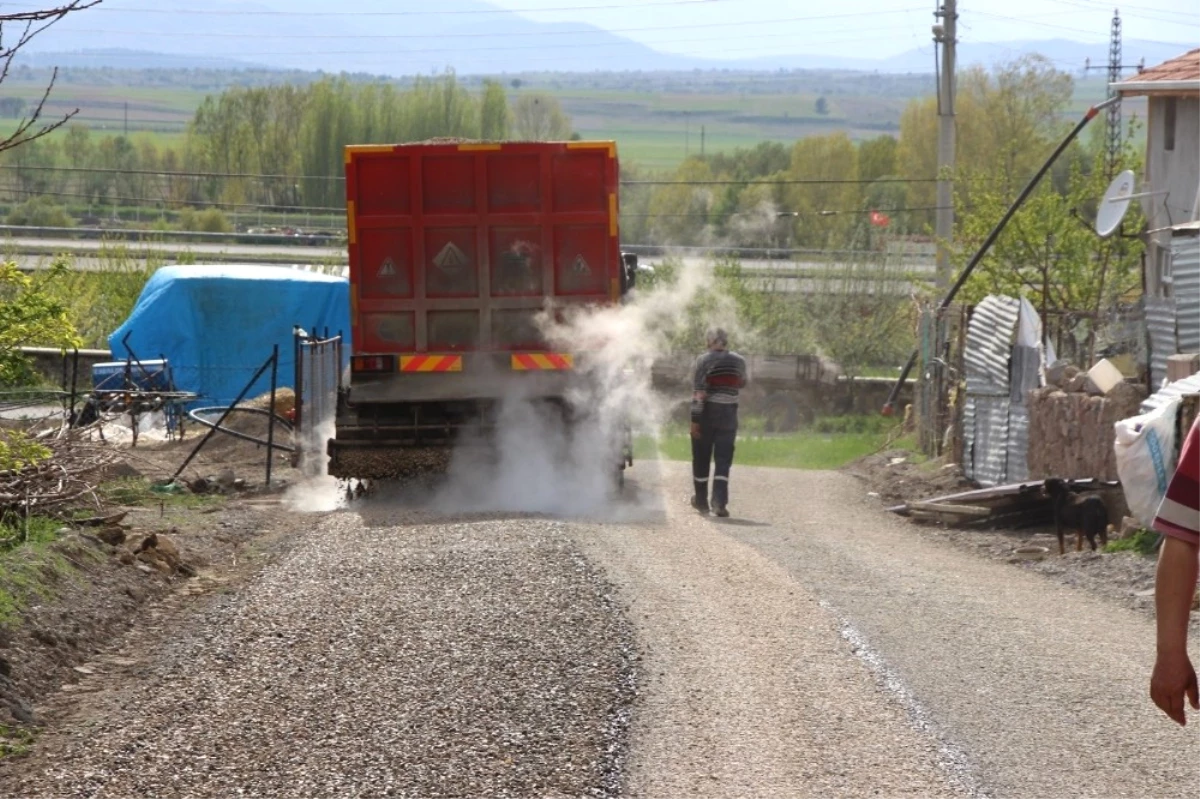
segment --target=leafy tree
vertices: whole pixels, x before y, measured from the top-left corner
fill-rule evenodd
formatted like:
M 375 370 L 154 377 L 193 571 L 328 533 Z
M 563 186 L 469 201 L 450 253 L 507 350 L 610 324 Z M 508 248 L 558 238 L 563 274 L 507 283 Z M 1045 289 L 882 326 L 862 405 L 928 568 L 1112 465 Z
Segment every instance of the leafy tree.
M 817 114 L 823 116 L 828 115 L 829 111 L 828 106 L 828 102 L 824 96 L 819 96 L 815 102 L 814 109 Z
M 656 242 L 666 244 L 693 244 L 700 241 L 708 226 L 708 217 L 714 198 L 712 187 L 703 184 L 713 179 L 711 170 L 707 163 L 697 156 L 686 160 L 675 173 L 672 183 L 657 187 L 648 203 L 651 233 Z
M 563 111 L 558 99 L 546 94 L 536 93 L 528 93 L 520 96 L 513 106 L 513 127 L 518 138 L 530 141 L 559 141 L 569 139 L 571 132 L 571 123 L 569 118 Z
M 861 180 L 872 181 L 885 176 L 891 176 L 896 174 L 898 142 L 895 137 L 888 135 L 883 135 L 863 141 L 858 146 L 858 176 Z
M 501 141 L 509 138 L 510 120 L 511 116 L 506 95 L 502 85 L 495 81 L 489 80 L 484 83 L 484 92 L 480 110 L 481 119 L 480 136 L 483 140 L 492 141 Z
M 898 268 L 868 263 L 852 263 L 832 269 L 820 279 L 820 290 L 803 299 L 804 315 L 810 322 L 818 350 L 836 361 L 848 376 L 856 377 L 872 366 L 893 366 L 903 362 L 915 345 L 916 307 L 903 293 L 884 290 L 880 287 L 902 285 L 907 277 Z
M 1098 314 L 1139 288 L 1142 242 L 1117 236 L 1100 240 L 1091 227 L 1098 201 L 1108 183 L 1102 150 L 1085 169 L 1077 163 L 1071 168 L 1067 191 L 1061 192 L 1048 182 L 1042 184 L 1014 216 L 963 288 L 964 301 L 977 301 L 990 292 L 1026 296 L 1042 310 L 1065 310 Z M 960 197 L 969 196 L 972 205 L 960 208 L 959 262 L 962 266 L 1014 200 L 1014 192 L 1006 188 L 1002 179 L 985 174 L 964 185 Z M 1139 157 L 1132 144 L 1127 143 L 1118 167 L 1139 170 Z M 1131 229 L 1140 228 L 1140 208 L 1134 203 L 1124 224 Z M 998 163 L 997 174 L 1006 167 Z
M 786 189 L 787 211 L 796 213 L 795 228 L 796 242 L 802 246 L 819 247 L 841 247 L 858 211 L 857 164 L 857 150 L 844 131 L 830 135 L 810 137 L 797 141 L 792 150 L 788 178 L 798 181 L 814 180 L 830 182 L 793 184 Z
M 70 322 L 65 305 L 52 297 L 45 282 L 61 278 L 67 267 L 57 263 L 44 278 L 37 280 L 23 273 L 12 263 L 1 263 L 0 268 L 0 386 L 26 385 L 36 380 L 28 361 L 18 349 L 23 346 L 45 346 L 66 348 L 78 346 L 81 342 Z

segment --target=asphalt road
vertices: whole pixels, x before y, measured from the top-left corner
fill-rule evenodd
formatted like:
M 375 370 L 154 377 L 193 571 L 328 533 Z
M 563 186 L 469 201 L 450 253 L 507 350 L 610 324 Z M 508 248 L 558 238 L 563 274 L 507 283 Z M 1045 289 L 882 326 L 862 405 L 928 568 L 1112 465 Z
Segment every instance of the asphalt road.
M 730 520 L 702 517 L 687 508 L 688 466 L 640 462 L 633 469 L 627 501 L 577 518 L 411 507 L 404 498 L 378 499 L 334 514 L 289 517 L 298 532 L 289 552 L 221 605 L 168 627 L 162 645 L 129 655 L 149 664 L 142 678 L 80 727 L 49 735 L 19 785 L 23 795 L 219 795 L 243 787 L 248 795 L 301 795 L 317 786 L 344 795 L 382 795 L 384 783 L 410 794 L 501 795 L 496 768 L 510 762 L 527 765 L 532 746 L 547 763 L 568 752 L 570 761 L 541 782 L 503 784 L 544 786 L 538 794 L 572 793 L 561 769 L 589 769 L 587 731 L 603 723 L 589 697 L 603 688 L 613 629 L 596 597 L 608 597 L 637 642 L 636 693 L 621 770 L 621 795 L 636 797 L 813 796 L 1194 797 L 1200 794 L 1200 736 L 1165 720 L 1146 697 L 1155 634 L 1149 616 L 932 538 L 876 507 L 856 480 L 840 473 L 734 468 Z M 533 727 L 517 736 L 507 718 L 485 718 L 509 706 L 554 728 L 557 749 Z M 432 714 L 462 713 L 460 726 L 439 727 L 412 702 L 428 702 Z M 542 486 L 544 496 L 570 503 L 569 487 Z M 536 671 L 545 682 L 524 683 L 512 676 Z M 412 752 L 428 752 L 439 761 L 411 761 Z M 609 589 L 582 579 L 594 569 Z M 352 667 L 360 650 L 370 667 Z M 478 749 L 487 769 L 467 756 Z M 441 641 L 429 654 L 416 645 Z M 172 667 L 154 664 L 172 652 Z M 145 691 L 162 680 L 170 690 Z

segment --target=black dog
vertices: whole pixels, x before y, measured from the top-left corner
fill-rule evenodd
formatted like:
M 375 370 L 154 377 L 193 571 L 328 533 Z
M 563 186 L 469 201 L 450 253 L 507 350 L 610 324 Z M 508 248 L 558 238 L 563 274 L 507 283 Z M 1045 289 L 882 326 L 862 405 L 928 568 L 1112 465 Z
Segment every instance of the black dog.
M 1100 536 L 1101 546 L 1107 545 L 1108 511 L 1100 497 L 1094 495 L 1080 496 L 1074 493 L 1063 480 L 1055 478 L 1045 480 L 1044 487 L 1045 492 L 1053 501 L 1060 555 L 1065 555 L 1064 529 L 1069 528 L 1076 530 L 1076 552 L 1081 551 L 1083 536 L 1087 537 L 1091 550 L 1096 551 L 1096 537 Z

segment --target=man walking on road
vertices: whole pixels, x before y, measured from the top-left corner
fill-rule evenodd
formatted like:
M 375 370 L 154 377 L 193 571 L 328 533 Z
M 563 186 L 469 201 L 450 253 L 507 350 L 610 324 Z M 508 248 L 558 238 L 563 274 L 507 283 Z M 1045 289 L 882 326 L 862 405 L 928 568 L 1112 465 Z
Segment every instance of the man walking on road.
M 727 333 L 721 328 L 712 328 L 707 334 L 708 351 L 698 358 L 694 372 L 691 408 L 691 427 L 694 485 L 693 507 L 705 514 L 709 511 L 709 483 L 710 467 L 715 459 L 715 473 L 712 478 L 712 509 L 718 517 L 728 517 L 728 480 L 733 459 L 738 423 L 738 408 L 739 390 L 746 385 L 746 363 L 741 356 L 728 350 Z

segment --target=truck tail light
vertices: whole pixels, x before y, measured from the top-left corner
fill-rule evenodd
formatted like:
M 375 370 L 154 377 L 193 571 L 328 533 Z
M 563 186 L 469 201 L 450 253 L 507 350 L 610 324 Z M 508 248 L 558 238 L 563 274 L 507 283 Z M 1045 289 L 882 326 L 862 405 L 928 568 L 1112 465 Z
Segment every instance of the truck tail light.
M 366 374 L 371 373 L 388 373 L 396 371 L 396 359 L 394 355 L 356 355 L 351 357 L 351 367 L 352 373 Z

